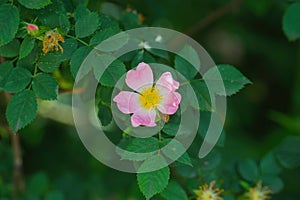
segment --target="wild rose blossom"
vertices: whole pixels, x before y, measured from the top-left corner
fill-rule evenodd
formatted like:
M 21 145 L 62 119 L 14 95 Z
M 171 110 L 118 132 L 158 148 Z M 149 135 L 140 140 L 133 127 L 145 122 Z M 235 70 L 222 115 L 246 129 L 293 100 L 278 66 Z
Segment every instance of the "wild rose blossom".
M 154 82 L 152 70 L 148 64 L 143 62 L 137 65 L 136 70 L 130 70 L 127 72 L 125 81 L 128 87 L 129 87 L 136 92 L 126 91 L 122 91 L 114 97 L 113 101 L 117 103 L 118 109 L 123 113 L 128 114 L 132 114 L 131 119 L 131 123 L 133 127 L 137 127 L 141 125 L 152 127 L 156 126 L 156 118 L 157 114 L 161 113 L 165 115 L 171 115 L 175 113 L 178 109 L 179 104 L 181 100 L 181 95 L 176 91 L 179 87 L 179 82 L 175 81 L 172 76 L 171 72 L 166 72 L 162 74 L 155 84 Z

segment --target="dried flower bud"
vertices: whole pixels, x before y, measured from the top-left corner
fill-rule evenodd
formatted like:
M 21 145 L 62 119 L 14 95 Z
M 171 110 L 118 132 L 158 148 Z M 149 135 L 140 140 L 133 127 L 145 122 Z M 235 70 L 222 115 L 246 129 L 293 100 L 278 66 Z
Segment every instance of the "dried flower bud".
M 60 49 L 61 53 L 63 53 L 63 49 L 59 42 L 63 42 L 64 44 L 64 39 L 61 34 L 56 31 L 58 30 L 53 30 L 46 32 L 46 33 L 44 37 L 43 43 L 43 47 L 42 51 L 45 53 L 47 53 L 52 50 L 59 51 Z

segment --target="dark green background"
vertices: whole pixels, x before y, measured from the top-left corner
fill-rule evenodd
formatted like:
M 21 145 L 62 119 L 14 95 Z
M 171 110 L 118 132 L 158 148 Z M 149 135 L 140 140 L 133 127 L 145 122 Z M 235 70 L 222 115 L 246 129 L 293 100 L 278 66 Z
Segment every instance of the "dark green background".
M 145 24 L 149 26 L 160 26 L 174 29 L 188 34 L 202 45 L 209 53 L 217 64 L 227 63 L 235 66 L 253 82 L 235 96 L 228 98 L 228 110 L 225 129 L 227 134 L 224 148 L 220 149 L 223 164 L 230 160 L 236 160 L 247 157 L 258 159 L 274 148 L 286 137 L 290 135 L 299 135 L 300 107 L 300 56 L 299 41 L 289 42 L 282 30 L 282 20 L 284 12 L 291 1 L 277 0 L 273 1 L 263 0 L 247 0 L 243 1 L 235 7 L 196 31 L 190 32 L 191 29 L 208 16 L 218 15 L 218 9 L 230 4 L 231 1 L 225 0 L 215 1 L 183 0 L 166 0 L 124 1 L 111 1 L 115 6 L 116 11 L 124 9 L 129 5 L 145 16 Z M 59 190 L 63 192 L 67 200 L 92 199 L 96 196 L 100 196 L 104 199 L 143 199 L 136 182 L 136 175 L 119 172 L 104 166 L 90 155 L 81 143 L 74 128 L 39 116 L 33 124 L 20 132 L 23 151 L 25 180 L 26 178 L 28 188 L 43 187 L 41 183 L 34 185 L 34 176 L 48 177 L 44 182 L 46 190 L 52 191 Z M 281 193 L 274 195 L 273 199 L 295 200 L 299 198 L 300 172 L 298 168 L 293 170 L 285 170 L 280 176 L 285 184 L 284 188 Z M 3 137 L 0 146 L 0 171 L 4 177 L 9 178 L 11 174 L 11 153 L 8 147 L 9 142 Z M 102 10 L 100 1 L 94 2 L 89 2 L 89 9 L 97 11 Z M 2 186 L 0 180 L 0 189 L 8 186 Z M 112 7 L 105 12 L 112 12 Z M 38 189 L 32 189 L 34 194 Z M 5 109 L 1 107 L 1 114 Z

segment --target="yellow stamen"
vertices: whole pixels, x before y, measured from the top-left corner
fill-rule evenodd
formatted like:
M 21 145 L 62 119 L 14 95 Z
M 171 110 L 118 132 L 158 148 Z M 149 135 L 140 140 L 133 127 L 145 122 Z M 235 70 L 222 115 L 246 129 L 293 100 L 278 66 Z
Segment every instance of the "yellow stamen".
M 262 183 L 263 182 L 259 181 L 256 186 L 257 187 L 250 188 L 248 194 L 247 192 L 247 196 L 248 196 L 250 200 L 264 200 L 271 199 L 270 194 L 271 194 L 271 190 L 267 187 L 262 187 Z
M 140 95 L 139 100 L 141 103 L 142 107 L 146 108 L 147 109 L 155 108 L 159 103 L 162 99 L 161 95 L 160 97 L 160 92 L 154 87 L 147 87 L 149 88 L 144 87 L 143 89 L 142 87 L 141 96 Z
M 219 196 L 223 191 L 218 188 L 214 188 L 214 186 L 216 182 L 214 181 L 212 181 L 209 186 L 207 184 L 203 184 L 205 185 L 199 187 L 199 189 L 194 191 L 195 192 L 197 196 L 197 200 L 222 200 L 224 199 Z

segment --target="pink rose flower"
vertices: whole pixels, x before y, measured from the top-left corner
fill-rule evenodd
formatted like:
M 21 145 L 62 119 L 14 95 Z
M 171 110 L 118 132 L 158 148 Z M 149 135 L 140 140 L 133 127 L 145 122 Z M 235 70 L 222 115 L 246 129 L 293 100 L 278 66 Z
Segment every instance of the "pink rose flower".
M 128 114 L 132 114 L 131 119 L 131 123 L 133 127 L 136 127 L 142 125 L 150 127 L 156 126 L 156 118 L 157 112 L 167 115 L 171 115 L 175 113 L 178 109 L 179 104 L 181 100 L 181 95 L 176 91 L 179 87 L 179 82 L 175 81 L 172 76 L 171 72 L 166 72 L 162 74 L 155 84 L 153 81 L 153 75 L 152 70 L 148 64 L 142 62 L 137 66 L 136 70 L 130 70 L 127 72 L 125 81 L 128 86 L 136 92 L 122 91 L 114 97 L 113 101 L 117 103 L 118 109 L 123 113 Z

